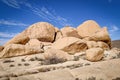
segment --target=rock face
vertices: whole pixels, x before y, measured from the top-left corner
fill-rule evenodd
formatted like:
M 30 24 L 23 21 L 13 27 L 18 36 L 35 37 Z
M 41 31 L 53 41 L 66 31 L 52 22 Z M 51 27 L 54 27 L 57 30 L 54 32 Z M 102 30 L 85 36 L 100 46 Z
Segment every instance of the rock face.
M 0 58 L 3 57 L 10 57 L 17 56 L 30 54 L 34 54 L 43 52 L 43 50 L 38 47 L 32 47 L 19 44 L 10 44 L 6 46 L 0 54 Z
M 61 29 L 61 30 L 63 37 L 72 37 L 81 38 L 77 31 L 76 30 L 76 29 L 68 26 Z
M 55 41 L 63 37 L 62 33 L 59 29 L 55 27 L 55 40 L 53 41 Z
M 111 40 L 108 32 L 106 27 L 105 27 L 101 29 L 96 32 L 96 33 L 91 36 L 91 39 L 95 41 L 102 41 L 106 42 L 110 47 L 111 45 Z
M 100 41 L 97 42 L 98 46 L 99 47 L 105 50 L 109 50 L 110 48 L 108 44 L 104 42 Z
M 30 39 L 37 39 L 44 42 L 52 42 L 54 40 L 55 34 L 55 30 L 54 26 L 46 22 L 39 22 L 37 23 L 36 23 L 30 26 L 27 30 L 27 34 L 28 34 Z
M 87 50 L 86 51 L 86 59 L 90 61 L 97 61 L 101 60 L 104 54 L 104 50 L 101 48 L 92 48 Z
M 84 51 L 88 48 L 87 47 L 86 42 L 78 38 L 72 37 L 66 37 L 62 38 L 53 43 L 52 47 L 56 49 L 59 49 L 69 53 L 69 54 L 73 54 L 77 52 Z
M 57 51 L 63 53 L 63 54 L 59 54 L 61 55 L 59 56 L 63 55 L 64 56 L 64 52 L 68 53 L 66 54 L 71 54 L 73 55 L 77 53 L 83 52 L 87 51 L 86 52 L 92 51 L 90 50 L 96 48 L 101 48 L 104 50 L 109 50 L 111 47 L 111 40 L 109 36 L 109 34 L 106 27 L 102 28 L 100 28 L 100 27 L 96 22 L 92 20 L 87 20 L 89 21 L 86 21 L 82 24 L 76 28 L 68 27 L 70 26 L 64 27 L 61 29 L 57 29 L 59 28 L 55 27 L 49 23 L 45 22 L 39 22 L 32 25 L 25 30 L 24 31 L 13 38 L 4 45 L 4 50 L 2 47 L 0 50 L 1 51 L 0 54 L 1 58 L 4 57 L 9 57 L 22 55 L 33 54 L 41 52 L 43 50 L 45 51 L 51 49 L 55 49 L 55 50 L 55 55 L 58 55 Z M 88 60 L 93 61 L 97 61 L 102 58 L 96 58 L 97 56 L 99 57 L 98 53 L 100 52 L 95 50 L 95 53 L 94 50 L 92 56 L 88 57 Z M 50 54 L 53 53 L 54 53 L 54 52 L 50 52 L 52 53 L 48 53 L 46 54 L 54 55 L 54 54 Z M 86 54 L 89 56 L 90 53 Z M 62 52 L 61 52 L 61 50 L 64 51 Z M 88 51 L 85 50 L 89 49 L 88 50 Z M 53 51 L 54 51 L 54 50 L 50 50 Z
M 13 38 L 4 45 L 5 46 L 9 45 L 10 44 L 26 44 L 29 40 L 29 38 L 27 34 L 27 30 L 23 31 L 22 33 L 20 33 Z
M 95 21 L 91 20 L 87 20 L 89 21 L 85 21 L 84 23 L 77 27 L 77 30 L 79 34 L 82 38 L 91 36 L 92 35 L 99 30 L 100 30 L 100 27 Z
M 0 46 L 0 52 L 5 48 L 2 46 Z
M 87 44 L 88 48 L 94 48 L 98 47 L 98 45 L 96 41 L 87 41 Z
M 43 45 L 39 40 L 35 39 L 30 39 L 30 41 L 25 45 L 33 47 L 38 46 L 42 48 L 43 46 Z

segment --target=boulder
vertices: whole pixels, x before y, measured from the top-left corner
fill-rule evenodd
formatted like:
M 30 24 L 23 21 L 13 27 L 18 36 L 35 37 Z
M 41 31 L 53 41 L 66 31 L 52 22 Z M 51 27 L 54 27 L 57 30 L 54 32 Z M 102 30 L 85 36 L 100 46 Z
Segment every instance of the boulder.
M 98 45 L 96 41 L 86 41 L 86 42 L 89 50 L 89 48 L 94 48 L 98 47 Z
M 101 29 L 91 36 L 91 40 L 97 41 L 101 41 L 106 42 L 111 48 L 111 40 L 109 34 L 107 30 L 107 27 L 105 27 Z
M 33 39 L 38 39 L 39 41 L 48 42 L 53 42 L 55 35 L 55 30 L 54 26 L 46 22 L 39 22 L 37 23 L 36 23 L 30 26 L 27 30 L 27 32 L 30 38 Z
M 20 33 L 13 38 L 7 42 L 4 46 L 6 46 L 10 44 L 26 44 L 29 40 L 29 38 L 27 34 L 27 30 L 23 31 L 22 33 Z
M 57 31 L 56 33 L 55 40 L 53 41 L 59 40 L 57 39 L 63 38 L 62 32 L 61 31 Z
M 38 46 L 41 48 L 44 46 L 38 39 L 30 39 L 28 43 L 25 45 L 33 47 Z
M 107 43 L 100 41 L 97 42 L 98 47 L 99 47 L 105 50 L 109 50 L 110 49 Z
M 92 20 L 88 20 L 86 21 L 77 27 L 78 34 L 83 38 L 86 37 L 93 35 L 96 31 L 100 30 L 100 26 L 94 21 Z
M 19 44 L 10 44 L 6 46 L 0 54 L 0 58 L 7 57 L 19 56 L 24 55 L 34 54 L 43 52 L 42 48 L 41 50 L 40 47 L 32 47 Z
M 63 37 L 74 37 L 81 38 L 77 31 L 76 30 L 76 29 L 68 26 L 61 29 L 61 30 Z
M 60 39 L 59 39 L 53 43 L 52 48 L 59 49 L 69 53 L 69 54 L 73 54 L 77 52 L 83 51 L 87 49 L 87 45 L 86 42 L 78 38 L 72 37 L 65 37 Z
M 5 48 L 2 46 L 0 46 L 0 52 Z
M 61 50 L 50 48 L 52 49 L 47 49 L 43 55 L 44 55 L 45 59 L 49 61 L 49 63 L 56 63 L 63 62 L 71 59 L 72 57 L 72 56 L 68 54 L 68 53 Z M 51 61 L 52 62 L 50 62 L 50 61 Z
M 104 50 L 101 48 L 91 48 L 87 50 L 86 51 L 86 59 L 90 61 L 97 61 L 101 60 L 104 54 Z

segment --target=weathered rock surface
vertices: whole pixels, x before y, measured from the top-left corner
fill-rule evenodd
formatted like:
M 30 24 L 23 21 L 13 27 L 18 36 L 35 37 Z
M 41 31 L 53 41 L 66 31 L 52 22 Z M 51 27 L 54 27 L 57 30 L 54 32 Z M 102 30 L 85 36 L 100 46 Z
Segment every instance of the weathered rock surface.
M 106 42 L 111 48 L 111 40 L 108 32 L 106 27 L 102 28 L 102 29 L 98 31 L 94 34 L 91 36 L 91 39 L 95 41 L 101 41 Z
M 4 46 L 6 46 L 10 44 L 26 44 L 29 40 L 29 38 L 27 34 L 27 30 L 23 31 L 22 33 L 20 33 L 13 38 L 7 42 Z
M 92 35 L 99 30 L 100 30 L 100 26 L 94 21 L 93 20 L 89 20 L 87 21 L 86 21 L 77 27 L 77 30 L 79 34 L 82 38 L 91 36 Z
M 54 26 L 46 22 L 40 22 L 36 23 L 32 25 L 27 29 L 27 33 L 29 37 L 29 38 L 33 39 L 37 39 L 44 42 L 52 42 L 54 40 L 55 34 L 55 30 Z
M 61 29 L 61 30 L 63 37 L 72 37 L 81 38 L 76 29 L 68 26 Z
M 108 44 L 104 42 L 100 41 L 97 42 L 98 46 L 99 47 L 105 50 L 109 50 L 110 48 Z
M 62 32 L 59 30 L 56 32 L 55 39 L 54 41 L 56 41 L 61 38 L 63 38 Z
M 28 43 L 25 45 L 33 47 L 38 46 L 42 48 L 43 46 L 43 44 L 37 39 L 30 39 Z
M 10 44 L 6 46 L 0 54 L 0 58 L 4 57 L 8 57 L 19 56 L 23 55 L 34 54 L 43 52 L 43 50 L 39 47 L 32 47 L 19 44 Z
M 72 37 L 65 37 L 63 38 L 62 38 L 53 43 L 52 48 L 59 49 L 69 53 L 69 54 L 73 54 L 77 52 L 84 51 L 87 49 L 87 45 L 86 42 L 78 38 Z
M 0 52 L 5 48 L 2 46 L 0 46 Z
M 101 60 L 104 54 L 104 50 L 101 48 L 92 48 L 87 50 L 86 51 L 86 59 L 90 61 L 97 61 Z
M 93 48 L 99 47 L 98 46 L 98 45 L 96 41 L 87 41 L 87 43 L 88 49 Z
M 119 80 L 120 78 L 120 73 L 119 75 L 120 69 L 119 70 L 120 64 L 120 59 L 113 59 L 115 60 L 111 60 L 100 62 L 94 63 L 94 64 L 89 66 L 83 67 L 78 68 L 71 70 L 71 72 L 73 75 L 74 76 L 78 78 L 80 80 L 87 80 L 85 79 L 90 80 Z

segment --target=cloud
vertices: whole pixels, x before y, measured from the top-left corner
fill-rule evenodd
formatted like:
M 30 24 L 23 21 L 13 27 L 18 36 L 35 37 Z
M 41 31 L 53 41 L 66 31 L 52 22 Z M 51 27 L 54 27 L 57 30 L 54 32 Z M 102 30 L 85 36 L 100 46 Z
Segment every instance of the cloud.
M 14 8 L 19 9 L 24 6 L 25 7 L 29 8 L 30 11 L 33 12 L 33 13 L 41 18 L 50 22 L 53 22 L 61 25 L 62 26 L 69 25 L 73 25 L 69 23 L 67 19 L 56 14 L 55 9 L 53 13 L 50 9 L 49 11 L 49 8 L 42 6 L 44 7 L 37 7 L 31 4 L 26 0 L 20 0 L 22 1 L 14 0 L 2 0 L 2 2 L 3 2 L 7 5 Z
M 30 6 L 30 10 L 31 9 L 33 13 L 46 20 L 51 21 L 57 23 L 58 23 L 63 26 L 68 25 L 72 25 L 70 24 L 69 24 L 67 19 L 58 15 L 55 14 L 55 11 L 54 13 L 49 11 L 51 10 L 47 9 L 49 8 L 44 7 L 40 8 L 34 7 L 31 8 Z
M 2 19 L 1 21 L 0 19 L 0 25 L 4 25 L 13 26 L 28 26 L 28 24 L 26 24 L 18 22 L 11 20 L 6 20 Z
M 18 2 L 19 1 L 13 0 L 2 0 L 2 2 L 11 7 L 16 8 L 20 8 L 20 6 Z
M 7 38 L 11 38 L 18 34 L 19 33 L 10 33 L 0 32 L 0 37 Z
M 119 29 L 116 25 L 112 25 L 109 30 L 111 32 L 115 32 L 119 30 Z

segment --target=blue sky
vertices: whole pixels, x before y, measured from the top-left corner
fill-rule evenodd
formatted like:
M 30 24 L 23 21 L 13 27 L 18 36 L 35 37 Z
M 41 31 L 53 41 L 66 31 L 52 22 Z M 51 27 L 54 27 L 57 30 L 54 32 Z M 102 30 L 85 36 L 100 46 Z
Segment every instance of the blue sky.
M 115 40 L 120 39 L 120 0 L 0 0 L 0 40 L 0 45 L 4 44 L 7 41 L 17 34 L 24 30 L 25 29 L 30 25 L 36 22 L 38 22 L 43 21 L 48 22 L 59 28 L 61 28 L 67 25 L 69 25 L 73 27 L 77 27 L 79 25 L 83 22 L 87 20 L 95 20 L 101 27 L 106 26 L 107 26 L 112 40 Z

